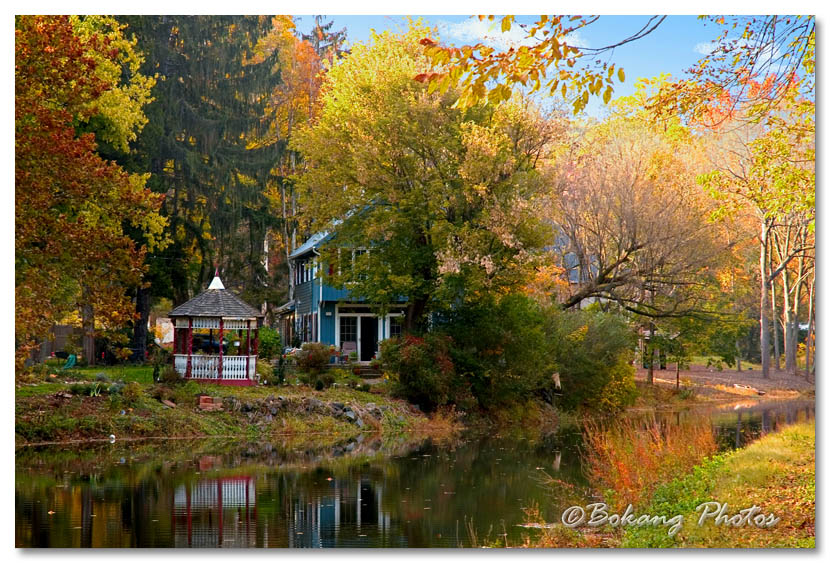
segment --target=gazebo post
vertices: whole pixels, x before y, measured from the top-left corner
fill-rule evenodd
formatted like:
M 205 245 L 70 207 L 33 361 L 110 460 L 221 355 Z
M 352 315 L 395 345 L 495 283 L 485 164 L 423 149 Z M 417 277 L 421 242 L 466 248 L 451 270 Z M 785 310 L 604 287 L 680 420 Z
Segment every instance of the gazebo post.
M 220 316 L 219 329 L 219 354 L 218 375 L 218 379 L 221 381 L 223 377 L 223 350 L 224 328 L 224 319 Z
M 246 341 L 246 379 L 251 379 L 249 370 L 250 364 L 250 338 L 251 334 L 250 321 L 249 319 L 246 323 L 247 328 Z
M 186 377 L 189 378 L 191 377 L 192 367 L 192 355 L 193 333 L 193 320 L 191 316 L 188 319 L 187 354 L 187 358 Z

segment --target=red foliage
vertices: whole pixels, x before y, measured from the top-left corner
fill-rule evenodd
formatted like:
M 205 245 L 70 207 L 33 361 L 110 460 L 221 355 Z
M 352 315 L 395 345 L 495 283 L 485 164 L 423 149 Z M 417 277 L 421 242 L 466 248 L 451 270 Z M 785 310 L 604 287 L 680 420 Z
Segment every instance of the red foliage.
M 95 76 L 96 62 L 90 53 L 112 54 L 107 41 L 96 35 L 84 40 L 76 35 L 67 16 L 21 16 L 16 19 L 15 42 L 15 167 L 16 335 L 21 357 L 33 341 L 48 334 L 50 327 L 73 307 L 83 284 L 87 303 L 96 305 L 98 315 L 112 324 L 121 324 L 130 319 L 130 303 L 124 292 L 125 286 L 140 283 L 144 252 L 122 231 L 122 223 L 130 220 L 131 214 L 157 211 L 160 200 L 145 189 L 139 188 L 118 165 L 104 160 L 97 154 L 94 134 L 76 135 L 75 124 L 93 113 L 91 102 L 113 86 Z

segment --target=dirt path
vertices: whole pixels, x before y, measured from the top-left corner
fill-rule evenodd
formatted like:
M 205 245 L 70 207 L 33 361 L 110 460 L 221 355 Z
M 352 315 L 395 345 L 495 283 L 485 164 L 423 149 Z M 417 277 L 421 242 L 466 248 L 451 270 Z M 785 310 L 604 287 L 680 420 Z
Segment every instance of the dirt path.
M 689 369 L 680 371 L 681 386 L 686 382 L 690 381 L 698 391 L 705 394 L 724 393 L 739 395 L 758 395 L 745 389 L 736 388 L 735 384 L 751 387 L 769 394 L 794 394 L 815 389 L 814 383 L 807 382 L 803 376 L 793 377 L 783 372 L 772 370 L 769 379 L 764 379 L 759 371 L 751 370 L 738 372 L 733 369 L 725 369 L 721 371 L 699 365 L 694 365 Z M 673 365 L 669 365 L 667 370 L 654 370 L 655 383 L 662 386 L 675 386 L 675 371 Z M 635 377 L 639 381 L 646 381 L 647 375 L 647 369 L 638 368 Z

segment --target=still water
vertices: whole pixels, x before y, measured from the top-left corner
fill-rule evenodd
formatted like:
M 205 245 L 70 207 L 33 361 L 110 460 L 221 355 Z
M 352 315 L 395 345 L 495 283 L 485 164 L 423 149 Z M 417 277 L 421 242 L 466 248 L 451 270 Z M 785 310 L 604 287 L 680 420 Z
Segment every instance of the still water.
M 442 444 L 412 438 L 391 443 L 366 434 L 359 441 L 314 447 L 294 444 L 207 440 L 96 444 L 83 447 L 29 447 L 16 450 L 16 547 L 457 547 L 501 541 L 516 545 L 531 531 L 521 527 L 527 507 L 538 507 L 544 519 L 552 523 L 573 499 L 573 491 L 589 491 L 580 462 L 580 431 L 571 429 L 537 439 L 497 436 L 471 437 Z M 723 448 L 739 447 L 785 423 L 814 418 L 813 401 L 734 405 L 708 414 Z M 680 419 L 689 413 L 671 413 L 660 416 Z

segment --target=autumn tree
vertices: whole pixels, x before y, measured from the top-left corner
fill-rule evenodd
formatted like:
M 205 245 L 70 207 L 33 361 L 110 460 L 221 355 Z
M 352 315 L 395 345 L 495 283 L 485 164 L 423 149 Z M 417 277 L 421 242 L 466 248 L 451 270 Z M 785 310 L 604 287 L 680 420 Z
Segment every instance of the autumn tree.
M 763 377 L 769 377 L 770 361 L 770 324 L 773 318 L 771 295 L 775 283 L 781 283 L 782 296 L 785 300 L 782 321 L 787 369 L 794 374 L 797 343 L 797 321 L 799 306 L 814 255 L 815 195 L 815 170 L 814 105 L 791 90 L 787 104 L 789 111 L 779 111 L 753 127 L 731 127 L 731 120 L 710 131 L 717 149 L 711 159 L 713 171 L 701 176 L 699 180 L 718 203 L 717 216 L 751 215 L 757 224 L 758 266 L 760 289 L 760 334 Z
M 730 126 L 766 120 L 778 110 L 789 104 L 794 89 L 811 98 L 815 87 L 815 16 L 794 16 L 770 15 L 766 16 L 708 16 L 700 18 L 707 25 L 716 26 L 718 33 L 710 45 L 711 51 L 688 70 L 688 77 L 664 84 L 659 93 L 650 101 L 649 106 L 656 115 L 671 117 L 680 114 L 692 121 L 716 128 L 730 121 Z
M 95 315 L 104 327 L 120 327 L 132 319 L 132 306 L 126 288 L 140 284 L 144 252 L 161 242 L 164 223 L 156 211 L 162 201 L 145 187 L 146 176 L 126 173 L 120 166 L 101 158 L 97 152 L 97 138 L 124 148 L 145 122 L 141 107 L 148 101 L 152 81 L 139 75 L 140 58 L 112 18 L 20 16 L 15 19 L 15 264 L 16 356 L 18 369 L 34 344 L 49 336 L 52 325 L 77 308 L 84 308 L 86 320 Z M 137 246 L 124 230 L 130 227 L 143 233 L 147 246 Z M 86 326 L 87 333 L 95 330 L 94 325 Z
M 695 142 L 681 126 L 664 134 L 635 119 L 619 117 L 590 128 L 561 159 L 555 191 L 560 196 L 553 217 L 561 235 L 556 246 L 561 255 L 561 263 L 569 272 L 574 281 L 561 301 L 565 308 L 576 306 L 588 299 L 612 300 L 630 312 L 647 317 L 679 316 L 703 311 L 705 296 L 695 291 L 704 281 L 700 278 L 718 258 L 724 246 L 715 243 L 712 226 L 707 221 L 707 203 L 695 181 L 696 171 L 690 161 Z
M 544 179 L 539 164 L 559 130 L 535 108 L 521 101 L 499 108 L 457 109 L 457 92 L 428 92 L 425 85 L 411 78 L 431 68 L 418 43 L 426 30 L 415 23 L 407 33 L 373 35 L 371 42 L 354 45 L 350 53 L 328 71 L 323 85 L 320 113 L 314 124 L 296 135 L 293 145 L 302 155 L 307 168 L 298 180 L 304 215 L 314 229 L 329 231 L 333 235 L 321 258 L 327 283 L 349 287 L 352 294 L 378 304 L 389 304 L 404 296 L 407 300 L 406 329 L 423 329 L 429 312 L 472 300 L 488 292 L 524 284 L 546 230 L 533 205 L 543 194 Z
M 272 29 L 259 42 L 253 63 L 276 52 L 277 58 L 276 68 L 282 81 L 271 91 L 265 110 L 269 120 L 269 128 L 262 137 L 252 142 L 251 146 L 279 146 L 279 156 L 273 164 L 265 191 L 272 213 L 280 218 L 280 229 L 268 235 L 276 234 L 280 236 L 266 236 L 266 245 L 274 242 L 282 257 L 281 264 L 288 269 L 287 279 L 293 279 L 293 264 L 288 258 L 298 243 L 298 203 L 294 183 L 301 157 L 295 150 L 289 149 L 290 140 L 298 128 L 309 123 L 315 115 L 322 78 L 325 68 L 337 54 L 336 45 L 343 40 L 338 31 L 333 38 L 330 31 L 332 23 L 324 24 L 319 17 L 315 18 L 316 25 L 310 36 L 298 36 L 294 19 L 290 16 L 275 16 L 272 21 Z M 293 295 L 289 293 L 288 298 L 293 300 Z M 294 287 L 289 284 L 288 292 Z

